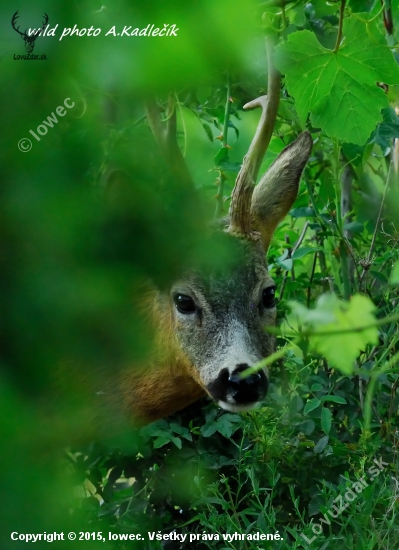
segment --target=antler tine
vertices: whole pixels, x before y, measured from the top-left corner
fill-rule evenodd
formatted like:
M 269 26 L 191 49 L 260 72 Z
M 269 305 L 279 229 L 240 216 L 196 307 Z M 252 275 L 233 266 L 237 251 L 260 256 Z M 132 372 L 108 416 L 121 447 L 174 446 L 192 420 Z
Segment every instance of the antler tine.
M 180 182 L 190 186 L 193 191 L 195 186 L 180 149 L 178 145 L 176 131 L 177 126 L 176 117 L 175 98 L 173 93 L 169 94 L 165 120 L 162 120 L 161 113 L 164 109 L 154 100 L 147 100 L 146 105 L 146 114 L 148 122 L 157 143 L 168 165 L 173 176 Z
M 19 16 L 18 13 L 18 9 L 14 14 L 11 21 L 12 25 L 12 26 L 17 32 L 23 36 L 24 32 L 23 34 L 21 31 L 19 31 L 20 26 L 19 25 L 16 29 L 16 21 Z
M 252 195 L 261 164 L 271 138 L 277 114 L 280 95 L 280 75 L 274 66 L 272 58 L 273 45 L 269 38 L 266 43 L 268 63 L 268 95 L 260 97 L 246 104 L 244 109 L 251 109 L 262 106 L 262 114 L 255 134 L 236 180 L 231 199 L 230 210 L 230 224 L 225 231 L 257 241 L 260 236 L 251 229 L 251 223 L 250 208 Z

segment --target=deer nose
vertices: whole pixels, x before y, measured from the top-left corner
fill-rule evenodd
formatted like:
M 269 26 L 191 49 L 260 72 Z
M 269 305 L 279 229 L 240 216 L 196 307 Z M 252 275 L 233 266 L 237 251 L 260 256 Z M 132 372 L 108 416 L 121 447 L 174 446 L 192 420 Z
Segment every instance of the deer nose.
M 232 372 L 228 378 L 228 392 L 238 405 L 257 402 L 263 399 L 267 393 L 268 387 L 268 380 L 265 374 L 262 370 L 245 377 L 241 376 L 242 371 L 243 372 L 250 367 L 246 364 L 239 364 L 236 369 Z

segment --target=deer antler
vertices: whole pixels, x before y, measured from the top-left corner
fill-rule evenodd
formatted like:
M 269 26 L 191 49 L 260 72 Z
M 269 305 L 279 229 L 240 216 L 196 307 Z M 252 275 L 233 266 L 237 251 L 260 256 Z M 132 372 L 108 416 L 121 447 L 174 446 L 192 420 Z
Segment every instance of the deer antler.
M 20 35 L 25 36 L 23 35 L 25 34 L 20 31 L 19 30 L 19 25 L 18 27 L 14 26 L 16 25 L 17 18 L 19 17 L 18 13 L 18 9 L 14 14 L 11 21 L 12 26 L 16 32 L 17 31 Z
M 194 184 L 180 149 L 177 142 L 176 131 L 177 126 L 176 119 L 176 111 L 174 93 L 169 93 L 168 102 L 166 112 L 166 119 L 162 121 L 161 116 L 162 108 L 155 100 L 147 100 L 146 105 L 146 114 L 148 122 L 157 143 L 160 148 L 173 176 L 180 182 L 189 184 L 192 189 L 195 188 Z
M 230 225 L 225 229 L 229 233 L 254 240 L 257 240 L 260 236 L 252 230 L 251 225 L 250 207 L 253 190 L 263 159 L 271 138 L 277 114 L 280 95 L 280 75 L 274 66 L 272 58 L 273 45 L 269 38 L 266 43 L 268 63 L 268 95 L 260 97 L 246 104 L 243 109 L 251 109 L 262 106 L 262 114 L 256 132 L 235 182 L 230 205 Z

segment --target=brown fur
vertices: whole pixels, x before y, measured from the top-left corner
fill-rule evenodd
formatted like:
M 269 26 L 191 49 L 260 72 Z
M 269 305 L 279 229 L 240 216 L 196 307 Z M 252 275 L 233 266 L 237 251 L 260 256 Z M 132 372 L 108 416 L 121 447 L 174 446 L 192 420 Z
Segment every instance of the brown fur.
M 154 349 L 149 364 L 144 367 L 131 367 L 123 372 L 118 385 L 116 399 L 123 399 L 123 410 L 136 423 L 147 423 L 169 415 L 188 406 L 207 393 L 200 385 L 196 369 L 187 359 L 175 340 L 174 324 L 171 311 L 171 306 L 166 298 L 155 289 L 148 289 L 142 293 L 139 308 L 143 314 L 150 318 L 150 322 L 156 332 Z

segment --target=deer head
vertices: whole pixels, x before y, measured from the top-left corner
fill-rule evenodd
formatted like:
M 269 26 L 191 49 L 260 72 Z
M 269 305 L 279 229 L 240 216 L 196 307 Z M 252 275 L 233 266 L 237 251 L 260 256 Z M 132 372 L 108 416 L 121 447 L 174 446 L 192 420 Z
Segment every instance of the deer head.
M 235 248 L 239 264 L 234 267 L 205 272 L 198 269 L 187 270 L 171 286 L 168 292 L 153 290 L 149 305 L 158 328 L 160 354 L 154 360 L 154 367 L 140 374 L 133 371 L 127 374 L 122 383 L 126 406 L 138 417 L 147 421 L 154 420 L 183 408 L 206 393 L 223 408 L 232 411 L 243 411 L 256 406 L 265 397 L 268 386 L 268 372 L 266 368 L 244 378 L 241 373 L 274 352 L 274 338 L 264 330 L 276 322 L 275 284 L 268 272 L 265 257 L 274 231 L 281 220 L 286 216 L 297 196 L 299 180 L 312 148 L 312 140 L 309 132 L 304 132 L 282 151 L 258 184 L 254 185 L 266 150 L 272 134 L 280 93 L 280 79 L 269 59 L 269 94 L 247 104 L 245 108 L 261 107 L 263 111 L 256 133 L 237 178 L 231 200 L 229 216 L 218 222 L 214 237 L 227 239 Z M 176 115 L 173 96 L 169 96 L 165 122 L 161 118 L 161 107 L 154 101 L 148 101 L 146 108 L 148 122 L 174 177 L 194 188 L 176 139 Z
M 42 28 L 38 30 L 34 33 L 32 35 L 28 35 L 27 29 L 23 33 L 19 31 L 19 26 L 17 27 L 15 26 L 17 21 L 18 16 L 18 11 L 16 11 L 13 16 L 11 22 L 12 26 L 16 32 L 18 32 L 24 40 L 27 53 L 32 53 L 33 49 L 34 49 L 35 41 L 45 28 L 48 23 L 49 17 L 45 12 Z

